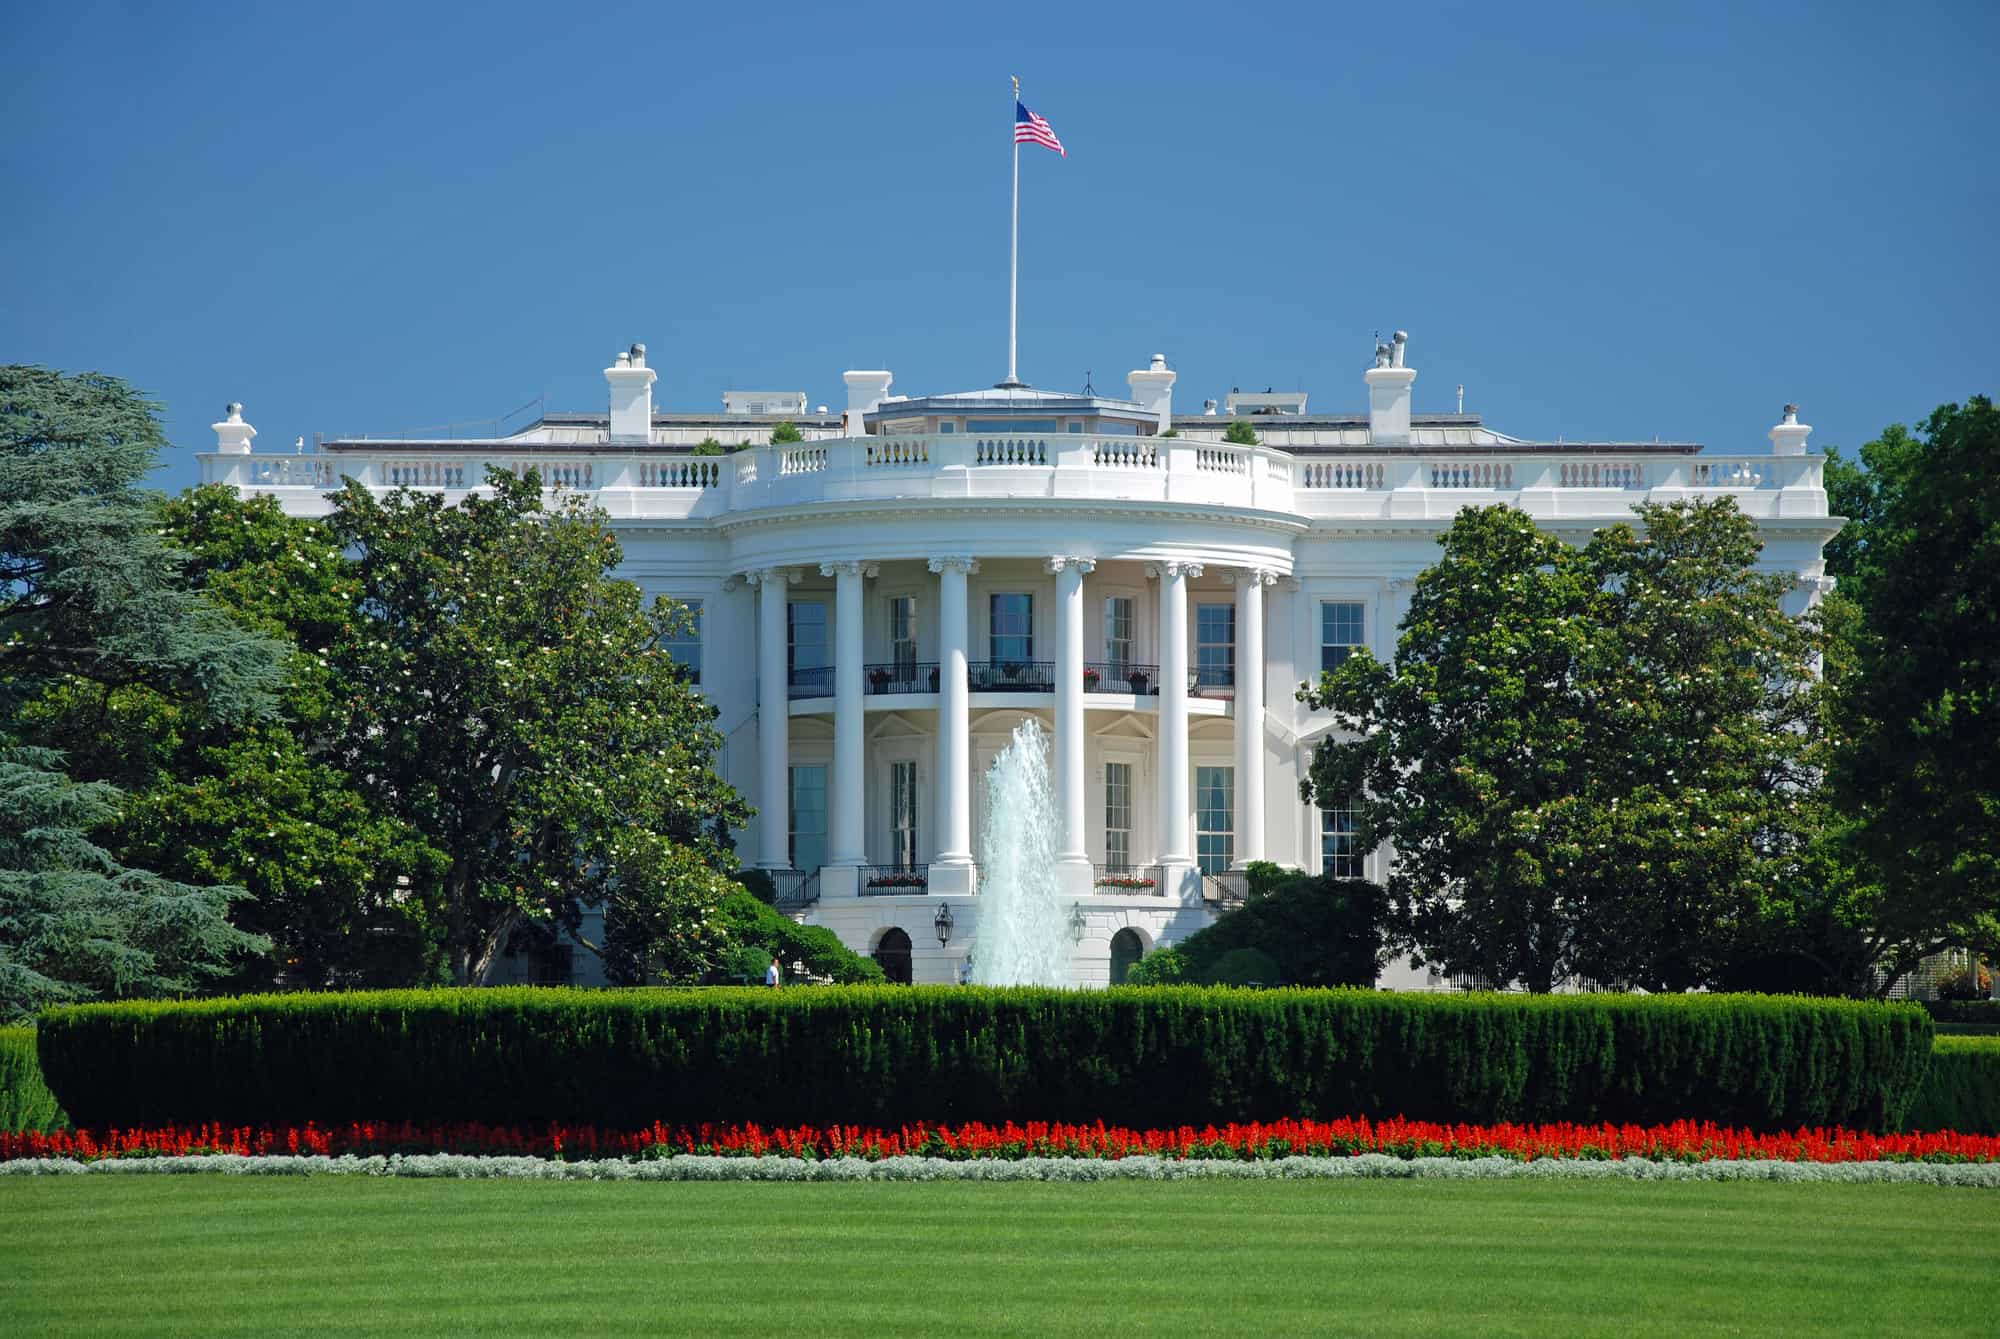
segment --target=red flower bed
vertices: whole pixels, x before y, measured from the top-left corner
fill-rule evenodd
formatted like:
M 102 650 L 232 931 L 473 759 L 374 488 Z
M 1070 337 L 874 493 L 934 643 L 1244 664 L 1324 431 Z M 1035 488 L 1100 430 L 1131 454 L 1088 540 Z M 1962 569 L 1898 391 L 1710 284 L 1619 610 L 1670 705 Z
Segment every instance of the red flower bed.
M 1865 1161 L 2000 1162 L 2000 1137 L 1948 1132 L 1873 1134 L 1833 1128 L 1762 1134 L 1694 1121 L 1659 1125 L 1449 1125 L 1402 1120 L 1343 1119 L 1331 1121 L 1298 1120 L 1140 1130 L 1095 1124 L 909 1125 L 893 1130 L 851 1126 L 764 1128 L 753 1125 L 654 1126 L 634 1131 L 563 1125 L 528 1128 L 461 1123 L 364 1122 L 330 1127 L 200 1126 L 0 1134 L 0 1159 L 138 1157 L 220 1153 L 238 1155 L 439 1153 L 526 1156 L 579 1160 L 687 1155 L 881 1158 L 908 1154 L 949 1159 L 1045 1157 L 1119 1158 L 1136 1155 L 1251 1160 L 1297 1155 L 1342 1156 L 1377 1153 L 1406 1158 L 1423 1156 L 1596 1159 L 1643 1158 L 1690 1162 L 1717 1159 L 1756 1159 L 1827 1163 Z

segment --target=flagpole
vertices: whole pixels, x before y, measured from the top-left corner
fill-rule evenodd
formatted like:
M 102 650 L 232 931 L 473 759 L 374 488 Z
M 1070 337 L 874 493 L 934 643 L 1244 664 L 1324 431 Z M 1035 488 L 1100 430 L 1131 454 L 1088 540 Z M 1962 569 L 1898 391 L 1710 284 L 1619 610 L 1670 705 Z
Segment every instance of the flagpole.
M 1013 144 L 1013 193 L 1010 261 L 1010 318 L 1008 367 L 1005 385 L 1017 385 L 1018 281 L 1019 149 L 1019 142 L 1013 133 L 1014 119 L 1018 114 L 1020 81 L 1017 76 L 1012 78 L 1015 107 L 1010 109 L 1009 134 Z

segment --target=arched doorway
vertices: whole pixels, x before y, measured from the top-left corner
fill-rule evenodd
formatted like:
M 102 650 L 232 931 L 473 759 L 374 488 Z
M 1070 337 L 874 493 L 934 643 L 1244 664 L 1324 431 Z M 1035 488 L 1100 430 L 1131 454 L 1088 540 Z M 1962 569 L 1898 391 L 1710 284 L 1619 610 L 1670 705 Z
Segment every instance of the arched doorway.
M 897 984 L 912 984 L 912 945 L 909 936 L 901 928 L 891 927 L 883 932 L 877 942 L 873 955 L 889 982 Z
M 1144 941 L 1139 932 L 1129 927 L 1119 930 L 1112 938 L 1110 944 L 1110 984 L 1117 985 L 1124 983 L 1132 967 L 1140 961 L 1145 951 Z

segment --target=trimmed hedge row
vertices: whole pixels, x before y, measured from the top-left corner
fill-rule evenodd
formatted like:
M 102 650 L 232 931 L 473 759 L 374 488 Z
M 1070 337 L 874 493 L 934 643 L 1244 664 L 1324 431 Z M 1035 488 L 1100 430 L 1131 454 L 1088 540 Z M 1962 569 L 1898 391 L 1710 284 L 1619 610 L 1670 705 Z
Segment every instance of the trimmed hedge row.
M 2000 999 L 1954 1001 L 1940 1000 L 1923 1001 L 1922 1005 L 1935 1021 L 1947 1023 L 2000 1025 Z
M 1961 1133 L 2000 1134 L 2000 1037 L 1938 1036 L 1930 1066 L 1904 1120 L 1905 1130 L 1951 1130 Z
M 1239 991 L 1174 986 L 1089 992 L 939 987 L 828 987 L 809 990 L 437 990 L 80 1005 L 47 1011 L 39 1029 L 42 1068 L 73 1119 L 87 1125 L 390 1119 L 523 1123 L 584 1120 L 603 1125 L 753 1121 L 764 1125 L 1037 1119 L 1157 1126 L 1285 1117 L 1396 1116 L 1452 1122 L 1709 1120 L 1762 1130 L 1834 1124 L 1879 1131 L 1897 1128 L 1930 1059 L 1931 1020 L 1915 1007 L 1797 997 L 1422 995 L 1356 990 Z
M 23 1027 L 0 1028 L 0 1132 L 34 1131 L 43 1133 L 68 1128 L 68 1122 L 54 1095 L 45 1084 L 37 1059 L 35 1029 Z

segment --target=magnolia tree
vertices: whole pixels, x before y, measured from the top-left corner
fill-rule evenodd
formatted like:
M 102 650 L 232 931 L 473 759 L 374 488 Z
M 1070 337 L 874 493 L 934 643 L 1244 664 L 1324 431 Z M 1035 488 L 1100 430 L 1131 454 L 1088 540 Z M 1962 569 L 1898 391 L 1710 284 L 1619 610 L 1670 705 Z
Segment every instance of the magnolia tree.
M 637 980 L 653 971 L 686 980 L 710 971 L 727 938 L 714 913 L 729 888 L 728 831 L 748 816 L 743 802 L 715 773 L 714 711 L 692 689 L 662 643 L 689 615 L 671 600 L 646 603 L 636 585 L 611 578 L 623 555 L 603 513 L 564 493 L 547 506 L 539 478 L 491 471 L 489 492 L 449 507 L 437 495 L 400 491 L 379 500 L 352 481 L 337 497 L 330 531 L 353 555 L 358 617 L 329 657 L 341 695 L 340 764 L 380 809 L 418 831 L 442 855 L 439 908 L 453 976 L 463 984 L 482 980 L 517 928 L 557 925 L 604 958 L 615 979 Z M 584 911 L 604 906 L 610 942 L 584 935 Z
M 1391 941 L 1448 973 L 1547 991 L 1572 977 L 1653 989 L 1686 989 L 1718 981 L 1758 917 L 1772 877 L 1796 858 L 1805 839 L 1817 741 L 1813 626 L 1782 612 L 1790 577 L 1758 572 L 1755 526 L 1726 500 L 1639 506 L 1637 526 L 1611 526 L 1577 549 L 1510 508 L 1465 509 L 1442 539 L 1443 557 L 1420 576 L 1392 663 L 1383 664 L 1362 650 L 1299 694 L 1311 707 L 1330 711 L 1342 736 L 1321 744 L 1301 789 L 1305 797 L 1351 797 L 1361 844 L 1393 843 L 1398 857 L 1388 881 Z

